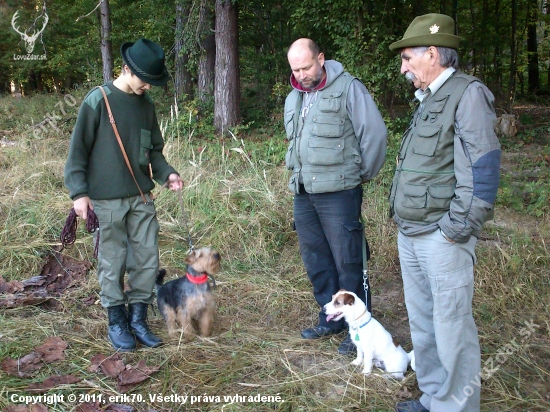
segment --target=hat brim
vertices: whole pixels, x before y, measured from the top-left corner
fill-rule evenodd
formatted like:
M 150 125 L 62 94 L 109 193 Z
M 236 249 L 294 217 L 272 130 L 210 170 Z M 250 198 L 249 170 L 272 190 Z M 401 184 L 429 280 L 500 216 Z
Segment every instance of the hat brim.
M 148 78 L 140 74 L 137 69 L 127 58 L 126 56 L 128 48 L 134 45 L 134 42 L 126 42 L 121 45 L 120 50 L 124 63 L 132 69 L 132 73 L 136 75 L 139 79 L 146 83 L 156 86 L 165 86 L 169 79 L 169 75 L 167 70 L 164 65 L 164 71 L 162 76 L 158 79 L 154 79 Z
M 395 51 L 411 47 L 416 47 L 427 46 L 446 47 L 451 48 L 457 50 L 461 38 L 455 35 L 440 33 L 442 34 L 428 34 L 430 35 L 417 36 L 401 40 L 393 43 L 389 46 L 390 50 Z

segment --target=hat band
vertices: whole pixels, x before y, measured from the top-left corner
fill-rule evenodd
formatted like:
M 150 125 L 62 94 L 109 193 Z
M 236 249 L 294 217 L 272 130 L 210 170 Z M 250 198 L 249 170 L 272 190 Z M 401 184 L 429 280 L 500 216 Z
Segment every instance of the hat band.
M 147 78 L 155 79 L 159 79 L 163 77 L 165 73 L 161 73 L 160 75 L 154 75 L 147 73 L 140 69 L 137 65 L 132 59 L 130 55 L 128 50 L 126 50 L 126 57 L 134 70 L 143 76 Z

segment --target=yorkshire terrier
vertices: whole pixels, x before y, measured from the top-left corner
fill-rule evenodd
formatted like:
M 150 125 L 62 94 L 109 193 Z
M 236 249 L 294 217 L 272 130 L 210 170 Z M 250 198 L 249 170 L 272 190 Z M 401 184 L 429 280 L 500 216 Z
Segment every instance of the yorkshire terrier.
M 157 305 L 167 324 L 168 331 L 171 338 L 178 333 L 177 323 L 183 330 L 184 338 L 191 338 L 196 332 L 194 323 L 197 323 L 199 334 L 206 337 L 211 336 L 213 327 L 213 320 L 215 309 L 215 303 L 208 280 L 208 275 L 213 275 L 217 273 L 220 267 L 220 254 L 211 248 L 206 247 L 191 251 L 186 259 L 187 267 L 185 276 L 163 284 L 166 272 L 163 268 L 156 277 L 157 299 Z

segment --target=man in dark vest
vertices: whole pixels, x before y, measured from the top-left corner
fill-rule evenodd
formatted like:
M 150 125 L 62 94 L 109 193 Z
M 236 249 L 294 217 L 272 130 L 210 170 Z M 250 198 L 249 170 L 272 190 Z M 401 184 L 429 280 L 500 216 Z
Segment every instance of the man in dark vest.
M 362 185 L 377 175 L 385 160 L 387 130 L 375 103 L 364 85 L 344 70 L 339 62 L 325 59 L 318 46 L 311 39 L 298 39 L 289 47 L 288 60 L 292 72 L 290 80 L 293 90 L 286 99 L 284 118 L 289 147 L 286 157 L 286 167 L 292 171 L 289 187 L 294 195 L 294 221 L 298 237 L 301 255 L 317 302 L 321 308 L 330 301 L 333 294 L 342 288 L 354 292 L 365 302 L 370 310 L 370 297 L 367 280 L 362 271 L 367 249 L 361 219 Z M 337 322 L 327 322 L 326 316 L 321 309 L 317 326 L 302 330 L 301 336 L 305 339 L 314 339 L 338 333 L 346 329 L 343 319 Z M 339 353 L 346 354 L 356 350 L 348 335 L 339 348 Z
M 401 40 L 390 45 L 390 49 L 399 52 L 402 60 L 401 72 L 417 88 L 415 95 L 419 103 L 402 141 L 390 195 L 390 210 L 399 229 L 398 247 L 419 387 L 423 393 L 420 400 L 397 403 L 397 412 L 431 412 L 480 411 L 480 405 L 480 372 L 481 366 L 479 340 L 472 312 L 474 269 L 476 258 L 474 249 L 484 222 L 491 219 L 499 182 L 500 147 L 494 128 L 496 121 L 493 94 L 476 78 L 459 72 L 457 49 L 460 38 L 455 35 L 455 23 L 451 17 L 439 14 L 427 14 L 414 19 Z

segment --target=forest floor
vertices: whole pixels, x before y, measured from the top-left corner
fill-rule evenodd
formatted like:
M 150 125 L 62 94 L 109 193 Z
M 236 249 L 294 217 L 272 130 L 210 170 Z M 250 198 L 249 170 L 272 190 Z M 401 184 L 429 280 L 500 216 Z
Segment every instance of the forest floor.
M 107 312 L 100 306 L 92 239 L 80 223 L 75 246 L 60 251 L 59 234 L 72 204 L 63 185 L 63 170 L 70 134 L 70 121 L 36 139 L 29 127 L 29 101 L 22 104 L 2 98 L 0 105 L 4 117 L 0 127 L 0 167 L 3 182 L 0 188 L 0 405 L 1 411 L 391 411 L 396 402 L 419 397 L 415 373 L 409 369 L 403 382 L 385 379 L 381 370 L 365 377 L 359 368 L 350 364 L 353 358 L 336 353 L 343 334 L 313 341 L 300 339 L 300 330 L 315 324 L 318 310 L 298 252 L 296 236 L 292 229 L 292 199 L 286 188 L 286 173 L 283 166 L 284 144 L 269 142 L 262 136 L 212 140 L 166 130 L 166 155 L 185 180 L 183 216 L 175 193 L 163 191 L 155 202 L 161 229 L 159 240 L 161 265 L 167 269 L 169 280 L 183 274 L 190 235 L 196 246 L 213 246 L 222 254 L 222 267 L 214 294 L 218 306 L 212 338 L 170 339 L 157 308 L 149 309 L 149 323 L 166 344 L 156 349 L 140 347 L 134 353 L 114 354 L 107 339 Z M 478 244 L 473 307 L 482 349 L 482 411 L 550 411 L 550 253 L 550 204 L 544 184 L 549 165 L 547 115 L 538 107 L 518 107 L 520 137 L 503 141 L 503 176 L 494 220 L 486 224 Z M 393 166 L 389 160 L 378 178 L 365 187 L 363 211 L 372 257 L 369 267 L 374 317 L 408 350 L 412 350 L 396 245 L 396 227 L 387 215 L 387 194 Z M 56 99 L 39 102 L 45 111 L 55 108 Z M 456 395 L 459 402 L 469 395 L 471 387 Z

